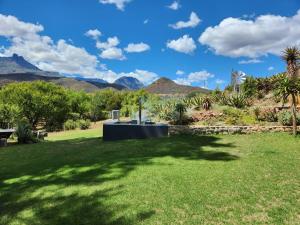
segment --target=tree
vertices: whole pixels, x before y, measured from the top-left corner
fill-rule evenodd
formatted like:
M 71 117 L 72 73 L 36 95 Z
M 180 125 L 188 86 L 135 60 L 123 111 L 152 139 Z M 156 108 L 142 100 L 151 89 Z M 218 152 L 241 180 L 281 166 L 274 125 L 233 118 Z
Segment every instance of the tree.
M 0 91 L 0 99 L 3 104 L 10 105 L 14 105 L 19 108 L 21 113 L 21 117 L 25 118 L 34 129 L 40 124 L 45 126 L 48 130 L 59 129 L 66 120 L 70 111 L 70 102 L 68 97 L 67 92 L 64 88 L 54 84 L 41 81 L 37 81 L 33 82 L 27 82 L 13 83 L 6 86 Z
M 179 114 L 179 123 L 182 125 L 183 116 L 186 111 L 187 110 L 185 105 L 182 103 L 177 103 L 175 107 L 175 109 Z
M 282 59 L 286 62 L 287 66 L 287 76 L 289 80 L 290 81 L 285 81 L 286 83 L 285 87 L 287 95 L 291 95 L 292 99 L 292 103 L 291 108 L 293 119 L 293 134 L 296 135 L 297 133 L 297 120 L 296 97 L 299 92 L 299 88 L 297 84 L 299 79 L 297 77 L 296 73 L 298 68 L 298 64 L 300 59 L 300 51 L 298 47 L 287 47 L 283 52 Z

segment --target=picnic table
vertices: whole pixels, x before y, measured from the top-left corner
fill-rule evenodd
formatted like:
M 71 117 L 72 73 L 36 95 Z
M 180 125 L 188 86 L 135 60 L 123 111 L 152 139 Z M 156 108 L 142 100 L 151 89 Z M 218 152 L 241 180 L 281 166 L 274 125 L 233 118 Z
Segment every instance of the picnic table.
M 0 147 L 8 145 L 7 144 L 7 139 L 16 131 L 13 129 L 0 129 Z

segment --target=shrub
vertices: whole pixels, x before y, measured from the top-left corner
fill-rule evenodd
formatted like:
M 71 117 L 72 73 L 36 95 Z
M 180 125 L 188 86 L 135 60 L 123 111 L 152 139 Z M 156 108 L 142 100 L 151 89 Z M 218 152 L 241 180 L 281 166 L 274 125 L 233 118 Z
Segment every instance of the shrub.
M 89 129 L 91 125 L 91 121 L 89 120 L 80 120 L 78 121 L 79 127 L 82 131 L 83 130 Z
M 32 129 L 29 123 L 25 122 L 18 122 L 16 131 L 15 135 L 16 134 L 18 141 L 19 144 L 23 144 L 32 143 L 36 142 L 36 138 L 35 140 L 32 130 Z
M 278 121 L 279 121 L 281 125 L 286 126 L 292 126 L 292 115 L 290 111 L 281 111 L 278 116 Z M 297 117 L 297 125 L 300 125 L 300 115 L 298 112 Z
M 78 126 L 77 122 L 74 120 L 67 120 L 64 124 L 64 129 L 67 130 L 75 130 Z
M 276 110 L 272 108 L 267 108 L 269 109 L 265 109 L 260 112 L 259 116 L 259 120 L 270 122 L 277 122 L 278 120 L 278 116 Z
M 240 126 L 246 125 L 250 125 L 255 123 L 255 118 L 249 112 L 234 108 L 227 108 L 223 110 L 223 112 L 225 119 L 225 123 L 229 125 L 242 125 Z

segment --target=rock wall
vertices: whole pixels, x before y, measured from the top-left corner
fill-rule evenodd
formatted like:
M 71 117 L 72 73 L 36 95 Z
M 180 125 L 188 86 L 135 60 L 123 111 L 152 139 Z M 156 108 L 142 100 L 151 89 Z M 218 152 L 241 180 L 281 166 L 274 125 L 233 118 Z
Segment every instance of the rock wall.
M 169 133 L 170 135 L 183 134 L 201 134 L 199 135 L 208 134 L 248 134 L 252 133 L 273 132 L 292 132 L 292 127 L 290 126 L 182 126 L 176 125 L 178 126 L 170 126 L 169 129 Z M 297 128 L 300 129 L 300 127 Z

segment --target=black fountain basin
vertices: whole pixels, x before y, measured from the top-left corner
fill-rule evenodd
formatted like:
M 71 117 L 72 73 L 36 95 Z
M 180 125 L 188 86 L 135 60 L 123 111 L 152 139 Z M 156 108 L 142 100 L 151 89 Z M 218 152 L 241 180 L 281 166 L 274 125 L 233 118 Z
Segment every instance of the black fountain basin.
M 127 140 L 125 139 L 139 139 L 156 138 L 168 136 L 168 125 L 164 124 L 145 123 L 140 125 L 135 122 L 137 121 L 125 122 L 115 122 L 111 121 L 113 122 L 105 122 L 103 125 L 103 140 L 106 141 Z

